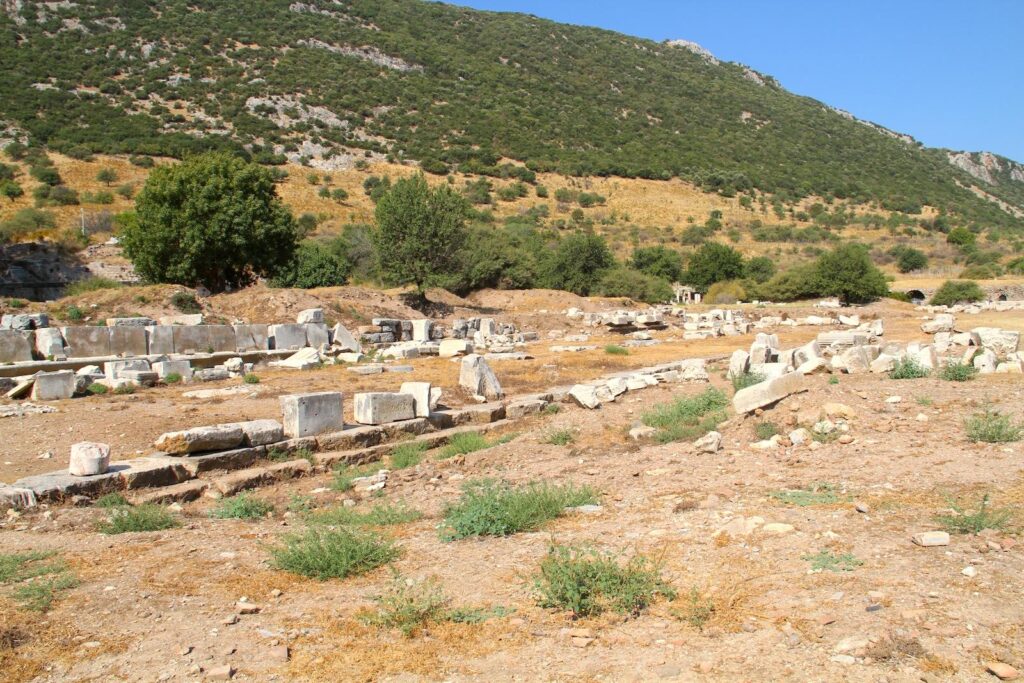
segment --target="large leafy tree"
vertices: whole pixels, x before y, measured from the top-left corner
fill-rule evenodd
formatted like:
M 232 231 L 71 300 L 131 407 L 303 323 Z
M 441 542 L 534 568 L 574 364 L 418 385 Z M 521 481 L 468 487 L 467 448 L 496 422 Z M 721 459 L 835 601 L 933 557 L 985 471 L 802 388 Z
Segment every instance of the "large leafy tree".
M 427 288 L 441 283 L 460 265 L 459 253 L 465 240 L 466 232 L 465 224 L 468 205 L 464 198 L 446 185 L 431 189 L 422 174 L 398 180 L 378 201 L 375 211 L 377 227 L 374 233 L 374 244 L 379 263 L 380 272 L 387 281 L 397 285 L 413 284 L 421 298 Z
M 178 165 L 159 167 L 152 172 L 137 200 L 134 219 L 125 221 L 120 238 L 126 254 L 132 261 L 138 274 L 145 280 L 196 286 L 203 285 L 214 291 L 250 284 L 257 276 L 270 276 L 291 261 L 297 245 L 297 229 L 292 214 L 277 195 L 271 173 L 262 167 L 227 154 L 213 153 L 193 157 Z
M 686 276 L 687 283 L 692 285 L 702 292 L 706 292 L 711 285 L 717 282 L 741 278 L 744 274 L 744 261 L 741 253 L 728 246 L 713 242 L 707 242 L 691 255 Z
M 605 271 L 615 265 L 614 259 L 604 239 L 592 233 L 576 233 L 560 241 L 556 249 L 546 260 L 543 281 L 548 287 L 570 291 L 579 295 L 588 295 L 597 288 L 600 280 Z
M 678 282 L 682 280 L 684 271 L 682 256 L 679 252 L 660 245 L 640 248 L 634 249 L 632 256 L 632 264 L 633 268 L 649 275 L 661 278 L 670 282 Z
M 817 261 L 815 271 L 816 288 L 821 296 L 836 296 L 845 304 L 856 304 L 867 303 L 885 295 L 889 289 L 884 274 L 873 264 L 867 246 L 854 243 L 847 243 L 821 255 Z

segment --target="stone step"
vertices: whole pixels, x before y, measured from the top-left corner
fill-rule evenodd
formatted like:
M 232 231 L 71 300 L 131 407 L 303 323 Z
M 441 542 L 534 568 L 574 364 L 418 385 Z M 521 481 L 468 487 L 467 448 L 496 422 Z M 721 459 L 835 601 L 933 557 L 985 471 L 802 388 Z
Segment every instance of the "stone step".
M 310 474 L 313 470 L 313 465 L 306 459 L 297 459 L 264 467 L 258 467 L 235 471 L 227 475 L 212 480 L 211 485 L 219 491 L 221 495 L 229 496 L 246 489 L 255 488 L 266 484 Z

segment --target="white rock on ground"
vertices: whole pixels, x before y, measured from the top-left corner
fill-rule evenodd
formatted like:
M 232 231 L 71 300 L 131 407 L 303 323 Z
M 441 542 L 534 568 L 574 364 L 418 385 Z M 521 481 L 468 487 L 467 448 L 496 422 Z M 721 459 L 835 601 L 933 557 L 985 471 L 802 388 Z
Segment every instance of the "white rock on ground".
M 179 455 L 207 451 L 225 450 L 235 448 L 242 444 L 244 433 L 241 427 L 236 423 L 198 427 L 186 430 L 162 434 L 154 444 L 155 449 L 174 455 Z
M 499 381 L 487 362 L 483 357 L 477 354 L 469 354 L 461 361 L 459 384 L 475 395 L 483 396 L 487 399 L 498 399 L 504 395 Z
M 378 392 L 355 393 L 353 412 L 355 421 L 361 424 L 376 425 L 399 421 L 414 419 L 416 415 L 415 408 L 415 399 L 412 394 L 402 393 Z
M 79 442 L 71 446 L 69 466 L 69 474 L 76 476 L 90 476 L 104 474 L 109 467 L 110 455 L 110 446 L 104 443 L 86 442 Z
M 734 408 L 737 413 L 747 413 L 772 404 L 792 394 L 807 390 L 803 375 L 798 372 L 792 372 L 770 380 L 742 389 L 735 394 L 733 400 Z
M 706 434 L 692 443 L 699 451 L 707 453 L 715 453 L 719 451 L 721 447 L 722 438 L 722 434 L 716 431 L 711 431 Z
M 333 344 L 346 351 L 357 353 L 361 353 L 361 346 L 355 338 L 341 323 L 337 323 L 331 331 L 331 339 Z

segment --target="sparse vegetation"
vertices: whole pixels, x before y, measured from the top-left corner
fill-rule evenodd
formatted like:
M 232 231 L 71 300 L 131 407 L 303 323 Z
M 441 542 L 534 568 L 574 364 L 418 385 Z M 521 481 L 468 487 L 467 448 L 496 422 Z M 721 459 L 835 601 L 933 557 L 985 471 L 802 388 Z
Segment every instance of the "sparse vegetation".
M 476 432 L 468 432 L 454 435 L 449 441 L 439 452 L 437 456 L 438 459 L 448 459 L 459 455 L 463 455 L 482 450 L 506 443 L 515 438 L 518 434 L 512 433 L 493 439 L 489 439 Z
M 756 424 L 754 428 L 755 436 L 758 440 L 767 440 L 780 433 L 777 425 L 771 422 L 763 421 Z
M 215 508 L 209 513 L 212 518 L 228 519 L 263 519 L 274 512 L 274 505 L 266 501 L 255 497 L 247 493 L 241 493 L 234 496 L 221 499 Z
M 989 494 L 984 494 L 975 509 L 969 511 L 956 501 L 950 500 L 949 505 L 953 513 L 937 515 L 936 520 L 948 533 L 964 535 L 969 534 L 977 534 L 987 529 L 1005 531 L 1015 515 L 1013 509 L 1001 509 L 991 507 Z
M 332 529 L 320 526 L 308 527 L 304 532 L 283 536 L 283 545 L 271 550 L 273 565 L 279 569 L 322 581 L 333 578 L 343 578 L 364 573 L 391 562 L 399 556 L 399 550 L 392 541 L 379 535 L 360 532 L 345 528 Z
M 171 372 L 164 376 L 163 382 L 170 385 L 179 383 L 182 381 L 182 377 L 180 373 Z
M 106 494 L 98 498 L 94 503 L 95 507 L 103 509 L 120 507 L 130 505 L 129 501 L 120 493 L 115 492 Z
M 171 297 L 169 304 L 183 314 L 191 314 L 200 313 L 202 309 L 200 305 L 193 294 L 185 291 L 175 292 Z
M 246 373 L 243 377 L 243 382 L 247 384 L 257 384 L 261 382 L 259 376 L 254 373 Z
M 553 545 L 542 562 L 535 583 L 540 605 L 569 611 L 574 618 L 590 617 L 609 611 L 631 616 L 636 616 L 658 597 L 675 598 L 675 591 L 662 579 L 659 564 L 642 555 L 636 555 L 624 563 L 618 558 L 593 548 Z
M 180 525 L 176 517 L 162 506 L 149 504 L 132 507 L 118 507 L 112 508 L 108 520 L 98 525 L 98 530 L 104 534 L 113 535 L 130 532 L 147 532 L 164 530 L 174 528 Z
M 445 595 L 437 581 L 431 578 L 421 582 L 408 581 L 396 572 L 387 592 L 374 598 L 377 606 L 375 612 L 363 614 L 360 619 L 365 623 L 380 628 L 390 629 L 395 628 L 400 630 L 405 637 L 412 637 L 431 622 L 438 622 L 446 620 L 450 600 Z
M 445 508 L 442 536 L 446 541 L 476 536 L 507 536 L 518 532 L 538 529 L 543 523 L 561 516 L 565 508 L 597 503 L 597 495 L 591 488 L 535 482 L 517 487 L 507 483 L 491 480 L 470 481 L 464 486 L 461 498 Z
M 1024 433 L 1024 427 L 1014 423 L 1010 417 L 992 409 L 988 409 L 982 412 L 976 413 L 965 421 L 965 427 L 968 439 L 973 442 L 996 443 L 1005 443 L 1019 441 Z
M 687 594 L 684 603 L 672 610 L 673 614 L 693 627 L 702 630 L 714 614 L 715 610 L 714 602 L 703 594 L 698 587 L 693 586 Z
M 619 345 L 615 344 L 609 344 L 604 347 L 604 352 L 609 355 L 629 355 L 629 349 Z
M 360 511 L 355 508 L 337 507 L 319 511 L 309 518 L 310 523 L 341 526 L 386 526 L 402 524 L 417 520 L 422 516 L 420 512 L 409 507 L 403 502 L 397 503 L 380 503 L 373 506 L 367 511 Z
M 839 496 L 836 485 L 821 482 L 812 484 L 803 489 L 778 491 L 770 493 L 770 497 L 783 503 L 802 507 L 833 504 L 849 499 L 845 496 Z
M 380 468 L 380 464 L 369 464 L 358 466 L 354 466 L 343 463 L 335 468 L 333 480 L 331 484 L 331 488 L 338 491 L 347 491 L 352 489 L 354 480 L 369 476 L 378 472 Z
M 427 444 L 422 442 L 411 442 L 400 444 L 395 447 L 390 456 L 390 461 L 391 469 L 396 470 L 404 469 L 418 465 L 422 460 L 427 449 Z
M 765 375 L 758 373 L 745 372 L 732 378 L 732 384 L 736 392 L 746 388 L 760 383 L 766 380 Z
M 853 571 L 864 563 L 859 560 L 851 553 L 836 554 L 829 550 L 824 549 L 815 554 L 802 556 L 802 559 L 811 563 L 811 570 L 816 571 L 845 572 Z
M 69 589 L 78 584 L 77 579 L 69 572 L 66 564 L 61 560 L 48 561 L 54 557 L 54 552 L 36 552 L 0 554 L 0 585 L 10 585 L 14 587 L 11 596 L 22 608 L 40 612 L 47 611 L 55 599 L 58 592 Z M 5 643 L 0 639 L 0 650 L 4 649 Z
M 548 431 L 543 440 L 545 443 L 558 446 L 565 446 L 571 444 L 574 440 L 574 436 L 572 430 L 565 428 Z
M 689 398 L 681 398 L 670 403 L 658 404 L 641 416 L 642 423 L 659 430 L 653 438 L 659 443 L 663 443 L 699 438 L 714 428 L 726 419 L 724 409 L 728 404 L 728 400 L 722 392 L 714 388 L 709 388 L 699 395 Z
M 109 392 L 109 387 L 103 384 L 97 382 L 90 384 L 87 388 L 88 392 L 93 395 L 103 395 Z

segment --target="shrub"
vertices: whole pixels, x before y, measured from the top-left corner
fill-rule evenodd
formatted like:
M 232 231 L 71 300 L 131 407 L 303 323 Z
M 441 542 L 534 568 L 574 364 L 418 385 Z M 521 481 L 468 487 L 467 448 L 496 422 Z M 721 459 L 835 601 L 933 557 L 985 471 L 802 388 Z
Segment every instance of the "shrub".
M 398 445 L 391 453 L 390 458 L 390 463 L 391 469 L 396 470 L 403 469 L 415 466 L 420 463 L 427 449 L 427 444 L 420 442 L 411 442 Z
M 261 519 L 274 512 L 274 506 L 269 502 L 253 497 L 246 493 L 241 493 L 237 495 L 222 499 L 210 514 L 212 518 L 229 519 Z
M 623 564 L 615 557 L 590 548 L 554 545 L 550 548 L 547 555 L 541 563 L 539 573 L 535 580 L 535 588 L 539 595 L 539 604 L 543 607 L 551 607 L 571 611 L 573 618 L 596 616 L 608 610 L 635 617 L 660 595 L 672 600 L 676 594 L 660 575 L 660 566 L 640 554 Z
M 619 266 L 604 271 L 596 287 L 596 293 L 603 296 L 612 297 L 624 297 L 647 303 L 662 303 L 672 300 L 672 290 L 668 282 L 662 278 L 651 276 L 629 268 Z
M 171 296 L 169 301 L 170 305 L 179 311 L 186 314 L 193 314 L 202 312 L 201 307 L 194 294 L 184 291 L 180 291 L 175 293 Z
M 973 415 L 965 421 L 965 427 L 968 438 L 973 442 L 996 443 L 1004 443 L 1020 441 L 1024 428 L 1013 423 L 1009 417 L 993 410 L 987 410 Z
M 802 556 L 802 559 L 811 563 L 811 571 L 848 572 L 853 571 L 864 563 L 850 553 L 846 553 L 838 555 L 828 550 L 822 550 L 815 554 Z
M 166 375 L 163 380 L 165 384 L 176 384 L 182 381 L 182 377 L 181 374 L 172 372 Z
M 103 395 L 108 393 L 109 389 L 106 385 L 98 383 L 92 383 L 87 387 L 87 391 L 91 394 L 96 395 Z
M 735 391 L 739 391 L 743 389 L 760 383 L 766 380 L 766 376 L 759 373 L 743 372 L 745 373 L 733 377 L 731 381 Z
M 931 304 L 951 306 L 960 303 L 968 303 L 982 300 L 986 297 L 984 292 L 976 282 L 968 280 L 958 281 L 946 280 L 932 297 Z
M 954 514 L 937 515 L 936 520 L 951 534 L 977 534 L 987 529 L 1005 530 L 1010 522 L 1014 517 L 1014 511 L 1010 509 L 1002 509 L 990 508 L 990 495 L 984 494 L 976 510 L 972 512 L 966 511 L 963 506 L 954 501 L 950 501 L 950 506 Z
M 122 225 L 120 237 L 126 255 L 133 263 L 138 274 L 147 281 L 174 283 L 191 286 L 204 285 L 215 291 L 246 285 L 259 276 L 269 276 L 290 261 L 296 247 L 297 227 L 290 211 L 277 195 L 271 174 L 263 167 L 226 154 L 210 153 L 189 158 L 179 164 L 159 167 L 151 173 L 137 199 L 135 217 Z
M 274 287 L 291 287 L 305 289 L 344 285 L 348 280 L 350 265 L 333 244 L 325 244 L 317 241 L 307 240 L 299 245 L 292 260 L 280 269 L 270 283 Z
M 761 256 L 752 258 L 745 264 L 744 271 L 744 276 L 758 283 L 763 283 L 768 281 L 776 274 L 777 268 L 775 262 L 767 257 Z
M 911 358 L 898 359 L 894 364 L 893 368 L 889 373 L 889 377 L 894 380 L 917 379 L 926 377 L 931 373 L 928 369 L 924 367 L 917 361 Z
M 136 389 L 134 384 L 127 383 L 118 384 L 113 390 L 114 395 L 129 395 L 134 394 Z
M 596 493 L 589 487 L 576 487 L 572 485 L 554 485 L 547 483 L 531 483 L 516 488 L 507 483 L 490 480 L 482 480 L 466 483 L 460 500 L 445 507 L 442 536 L 445 541 L 477 536 L 506 536 L 523 531 L 535 530 L 545 522 L 559 517 L 566 507 L 597 503 Z
M 765 421 L 766 422 L 760 422 L 756 424 L 754 430 L 756 438 L 760 440 L 764 440 L 769 439 L 778 434 L 779 434 L 779 428 L 773 423 Z
M 961 247 L 969 247 L 974 245 L 976 241 L 976 235 L 967 229 L 962 227 L 958 227 L 952 229 L 947 235 L 946 242 Z
M 112 508 L 129 505 L 129 501 L 120 493 L 109 493 L 102 496 L 95 501 L 94 505 L 99 508 Z
M 619 345 L 615 344 L 609 344 L 604 347 L 604 352 L 609 355 L 629 355 L 629 349 Z
M 339 507 L 321 511 L 311 516 L 308 520 L 312 523 L 342 526 L 384 526 L 402 524 L 417 520 L 422 516 L 420 512 L 407 506 L 403 503 L 392 504 L 382 503 L 373 506 L 369 511 L 363 512 L 351 508 Z
M 542 267 L 542 284 L 547 287 L 569 291 L 584 296 L 589 295 L 601 280 L 600 273 L 614 265 L 614 259 L 604 239 L 598 235 L 583 233 L 576 233 L 560 241 L 553 253 L 544 260 Z
M 717 282 L 709 287 L 703 301 L 709 304 L 734 304 L 747 298 L 747 295 L 740 281 L 733 280 L 729 281 Z
M 714 388 L 709 388 L 699 395 L 689 398 L 682 398 L 670 403 L 656 405 L 640 417 L 644 424 L 659 429 L 654 438 L 658 443 L 667 443 L 680 440 L 697 438 L 714 429 L 718 424 L 726 419 L 724 409 L 728 404 L 728 400 L 722 392 Z
M 146 532 L 164 530 L 174 528 L 180 525 L 174 515 L 164 508 L 158 505 L 147 504 L 134 507 L 118 507 L 113 509 L 107 521 L 98 525 L 98 530 L 105 534 L 112 535 L 130 532 Z
M 123 287 L 120 282 L 108 278 L 98 277 L 89 277 L 89 278 L 70 283 L 67 286 L 64 293 L 65 296 L 78 296 L 90 292 L 108 289 L 117 289 Z
M 85 316 L 83 311 L 77 306 L 72 304 L 65 309 L 64 316 L 68 321 L 79 321 L 83 320 Z
M 354 531 L 346 528 L 334 529 L 311 527 L 300 533 L 283 536 L 284 545 L 271 550 L 273 565 L 279 569 L 323 581 L 332 578 L 343 578 L 364 573 L 391 562 L 399 556 L 399 550 L 390 539 Z
M 261 382 L 259 376 L 254 373 L 246 373 L 243 377 L 243 382 L 247 384 L 257 384 Z
M 396 573 L 387 592 L 374 598 L 377 608 L 375 613 L 364 615 L 360 618 L 366 624 L 380 628 L 398 628 L 405 637 L 411 637 L 428 624 L 445 620 L 448 614 L 449 599 L 445 596 L 436 580 L 430 579 L 417 583 L 407 582 L 403 577 Z
M 898 253 L 897 262 L 897 267 L 900 273 L 908 273 L 926 268 L 928 264 L 928 259 L 926 255 L 919 250 L 912 248 L 905 248 Z
M 964 382 L 972 379 L 978 374 L 978 370 L 974 366 L 958 362 L 946 364 L 941 371 L 940 376 L 943 380 L 950 381 Z

